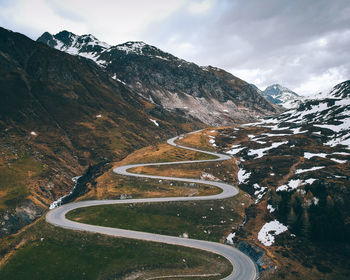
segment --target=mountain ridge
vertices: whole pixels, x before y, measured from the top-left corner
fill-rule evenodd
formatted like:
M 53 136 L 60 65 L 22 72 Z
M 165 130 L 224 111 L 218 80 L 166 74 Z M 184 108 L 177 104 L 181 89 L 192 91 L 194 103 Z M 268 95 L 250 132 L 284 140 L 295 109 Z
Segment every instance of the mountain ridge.
M 278 107 L 265 100 L 254 88 L 244 81 L 221 69 L 209 66 L 203 67 L 176 57 L 144 42 L 127 42 L 103 50 L 83 52 L 81 48 L 74 53 L 92 59 L 112 77 L 120 81 L 152 103 L 159 105 L 169 111 L 178 111 L 188 117 L 195 118 L 207 124 L 216 125 L 228 124 L 235 122 L 241 123 L 250 120 L 254 120 L 258 117 L 281 112 Z M 38 38 L 39 42 L 50 45 L 46 35 Z M 57 40 L 57 35 L 50 35 Z M 60 49 L 65 52 L 66 47 Z

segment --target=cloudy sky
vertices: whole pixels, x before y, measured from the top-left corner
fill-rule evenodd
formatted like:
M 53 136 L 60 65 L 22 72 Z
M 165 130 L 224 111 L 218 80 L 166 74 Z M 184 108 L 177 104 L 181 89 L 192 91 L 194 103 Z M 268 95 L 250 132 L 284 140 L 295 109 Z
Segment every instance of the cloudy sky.
M 0 0 L 0 26 L 22 33 L 36 40 L 45 30 L 54 34 L 62 30 L 68 30 L 76 34 L 84 34 L 91 33 L 101 40 L 113 45 L 132 40 L 142 41 L 156 46 L 181 58 L 203 65 L 210 65 L 220 67 L 245 80 L 255 84 L 262 89 L 273 83 L 279 83 L 301 94 L 305 95 L 325 90 L 340 82 L 350 79 L 350 0 L 189 0 L 80 0 Z

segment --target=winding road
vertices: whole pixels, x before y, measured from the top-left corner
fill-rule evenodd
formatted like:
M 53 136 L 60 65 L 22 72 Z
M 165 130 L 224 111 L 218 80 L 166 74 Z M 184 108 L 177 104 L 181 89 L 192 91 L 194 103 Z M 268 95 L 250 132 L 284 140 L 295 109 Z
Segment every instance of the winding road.
M 169 177 L 129 173 L 127 170 L 134 167 L 181 164 L 218 161 L 227 160 L 231 158 L 230 156 L 213 152 L 209 152 L 176 144 L 175 140 L 179 137 L 175 137 L 168 140 L 168 144 L 181 148 L 204 153 L 216 156 L 217 159 L 188 161 L 139 164 L 134 164 L 118 167 L 113 170 L 116 174 L 138 177 L 196 183 L 208 184 L 223 189 L 220 194 L 208 196 L 182 197 L 171 197 L 117 200 L 97 200 L 74 202 L 60 206 L 49 211 L 46 216 L 46 221 L 51 224 L 67 229 L 85 231 L 113 236 L 163 243 L 182 246 L 208 251 L 222 256 L 229 260 L 233 266 L 233 270 L 231 274 L 223 279 L 227 280 L 231 279 L 244 280 L 253 280 L 257 278 L 257 270 L 255 265 L 249 257 L 237 249 L 230 246 L 214 242 L 176 237 L 136 231 L 92 225 L 77 222 L 66 219 L 65 215 L 70 211 L 78 208 L 101 205 L 118 204 L 143 203 L 155 203 L 160 202 L 183 201 L 216 200 L 232 197 L 238 194 L 238 189 L 231 185 L 225 183 L 205 180 Z

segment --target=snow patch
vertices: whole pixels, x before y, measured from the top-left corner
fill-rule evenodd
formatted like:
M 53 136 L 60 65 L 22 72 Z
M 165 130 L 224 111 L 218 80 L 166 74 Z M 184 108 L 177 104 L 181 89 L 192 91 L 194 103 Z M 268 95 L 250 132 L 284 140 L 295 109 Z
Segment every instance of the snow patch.
M 313 125 L 317 127 L 329 129 L 333 131 L 338 133 L 338 132 L 349 129 L 350 127 L 350 118 L 344 118 L 346 119 L 342 119 L 340 124 L 336 125 L 331 125 L 327 124 L 323 125 Z
M 332 154 L 345 155 L 350 155 L 350 153 L 344 152 L 335 152 Z
M 331 140 L 324 144 L 333 147 L 337 146 L 338 145 L 342 145 L 347 146 L 347 149 L 350 149 L 350 133 L 344 135 L 343 136 L 337 137 L 336 138 Z
M 308 179 L 306 179 L 305 182 L 307 184 L 311 184 L 317 180 L 318 179 L 310 178 Z
M 209 143 L 214 147 L 216 147 L 217 146 L 215 142 L 215 137 L 210 135 L 209 136 L 210 140 L 209 138 Z
M 290 180 L 288 184 L 286 185 L 279 186 L 276 190 L 277 192 L 282 191 L 288 191 L 288 192 L 293 190 L 297 188 L 302 184 L 302 180 L 298 179 L 294 180 Z
M 304 152 L 304 158 L 309 159 L 313 157 L 317 157 L 326 158 L 326 156 L 329 154 L 323 153 L 316 153 Z
M 277 137 L 286 136 L 290 136 L 290 134 L 284 134 L 286 133 L 282 134 L 274 134 L 268 133 L 264 133 L 260 135 L 264 135 L 270 137 Z
M 243 169 L 239 169 L 238 174 L 238 178 L 239 184 L 243 184 L 246 183 L 249 178 L 250 178 L 251 172 L 248 173 L 247 171 Z
M 335 162 L 340 163 L 342 164 L 347 162 L 347 160 L 342 160 L 334 158 L 331 158 L 331 160 Z
M 270 213 L 274 212 L 276 210 L 275 207 L 274 209 L 272 205 L 268 204 L 267 207 L 267 211 L 268 209 Z
M 262 187 L 255 183 L 253 186 L 256 191 L 254 193 L 255 196 L 257 196 L 257 198 L 255 202 L 255 204 L 257 204 L 265 194 L 267 192 L 265 192 L 267 188 L 266 187 Z
M 312 171 L 318 170 L 326 167 L 324 166 L 320 166 L 316 167 L 313 167 L 309 169 L 297 169 L 295 172 L 295 174 L 299 174 Z
M 288 230 L 288 228 L 284 225 L 275 219 L 276 220 L 267 223 L 262 227 L 258 234 L 258 239 L 262 244 L 266 246 L 270 246 L 274 243 L 275 239 L 275 235 L 276 236 Z
M 236 233 L 230 233 L 226 238 L 226 242 L 229 244 L 233 244 L 233 238 L 235 237 Z
M 226 152 L 227 154 L 234 155 L 238 153 L 242 150 L 246 148 L 244 147 L 240 147 L 239 143 L 238 145 L 233 145 L 230 150 Z
M 115 49 L 126 52 L 126 54 L 132 53 L 137 54 L 143 54 L 143 48 L 147 45 L 143 42 L 129 42 L 119 45 L 116 46 Z
M 159 127 L 159 125 L 157 121 L 153 119 L 148 119 L 155 124 L 155 125 Z
M 282 141 L 284 142 L 280 142 L 272 143 L 272 145 L 268 147 L 254 150 L 253 149 L 248 152 L 248 155 L 258 155 L 255 158 L 255 159 L 263 157 L 267 153 L 264 153 L 270 150 L 278 147 L 284 144 L 286 144 L 289 142 L 287 141 Z

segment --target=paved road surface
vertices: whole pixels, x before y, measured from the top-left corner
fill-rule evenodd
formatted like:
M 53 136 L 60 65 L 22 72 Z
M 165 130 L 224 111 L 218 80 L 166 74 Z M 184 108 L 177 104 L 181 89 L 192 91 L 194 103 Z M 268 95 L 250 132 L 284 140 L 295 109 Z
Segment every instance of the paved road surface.
M 178 137 L 175 137 L 168 140 L 168 144 L 186 149 L 205 153 L 217 156 L 217 159 L 205 160 L 187 161 L 144 164 L 135 164 L 118 167 L 113 170 L 117 174 L 140 177 L 176 181 L 202 183 L 215 186 L 223 190 L 220 194 L 208 196 L 186 197 L 172 197 L 118 200 L 97 200 L 76 202 L 63 205 L 48 212 L 46 216 L 46 221 L 56 226 L 73 230 L 79 230 L 109 235 L 117 237 L 122 237 L 163 243 L 177 245 L 199 249 L 215 253 L 225 257 L 233 264 L 233 271 L 229 276 L 224 278 L 226 280 L 232 279 L 243 280 L 252 280 L 257 278 L 257 273 L 256 266 L 249 257 L 238 250 L 230 246 L 214 242 L 183 238 L 142 232 L 129 230 L 105 227 L 86 224 L 72 221 L 65 218 L 66 213 L 74 209 L 91 206 L 117 204 L 142 203 L 154 203 L 159 202 L 182 201 L 209 200 L 228 198 L 235 196 L 238 192 L 237 188 L 226 183 L 194 179 L 179 178 L 129 173 L 127 170 L 134 167 L 143 166 L 182 164 L 199 162 L 218 161 L 226 160 L 231 158 L 230 156 L 211 152 L 204 151 L 179 145 L 174 142 Z

